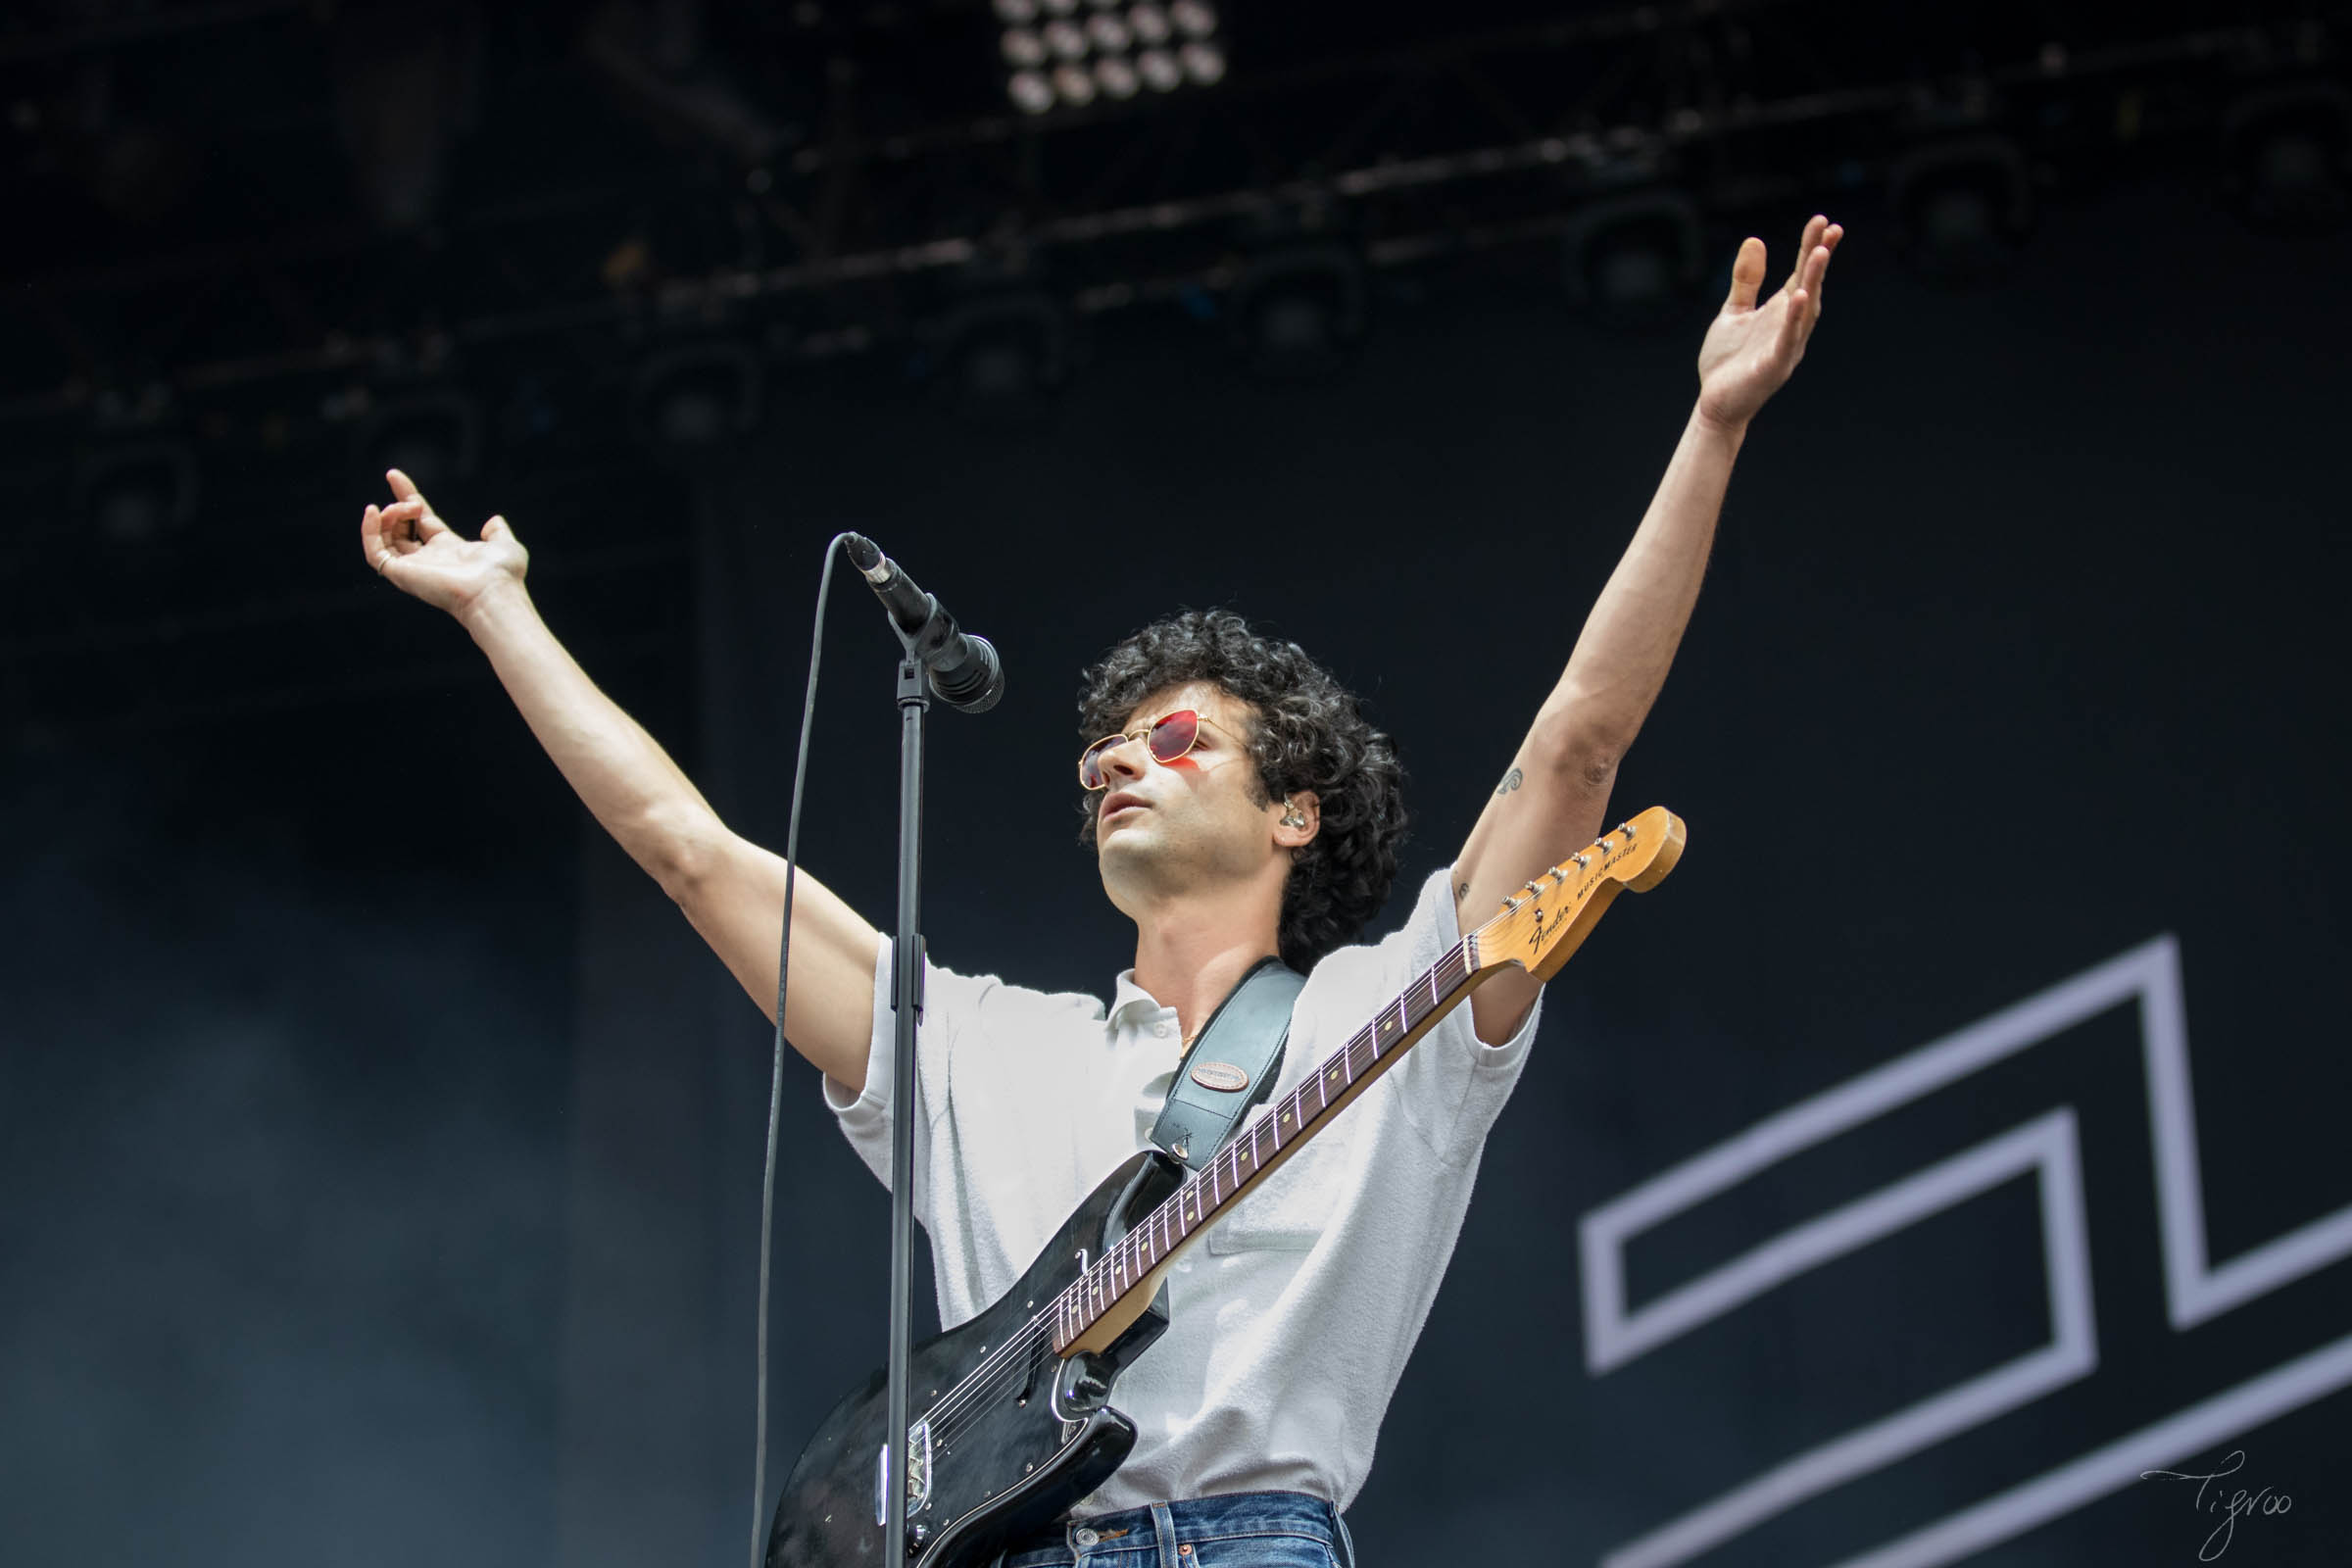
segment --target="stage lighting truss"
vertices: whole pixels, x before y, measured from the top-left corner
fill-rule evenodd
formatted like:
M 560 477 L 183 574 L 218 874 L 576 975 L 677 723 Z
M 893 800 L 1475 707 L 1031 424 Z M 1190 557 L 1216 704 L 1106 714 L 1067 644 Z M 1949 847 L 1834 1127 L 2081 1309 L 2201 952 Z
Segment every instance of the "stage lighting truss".
M 1100 101 L 1117 102 L 1193 87 L 1214 86 L 1226 74 L 1226 57 L 1215 9 L 1204 0 L 993 0 L 1003 27 L 1000 46 L 1010 103 L 1024 115 L 1039 116 L 1059 108 L 1084 108 Z

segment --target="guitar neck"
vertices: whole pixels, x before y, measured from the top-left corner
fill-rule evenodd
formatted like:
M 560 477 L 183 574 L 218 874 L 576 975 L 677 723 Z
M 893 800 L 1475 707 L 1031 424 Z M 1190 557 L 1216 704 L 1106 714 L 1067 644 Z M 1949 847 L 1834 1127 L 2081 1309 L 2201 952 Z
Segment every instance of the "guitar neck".
M 1054 1340 L 1057 1352 L 1079 1341 L 1191 1240 L 1222 1217 L 1291 1154 L 1327 1124 L 1476 988 L 1481 973 L 1476 933 L 1457 943 L 1312 1073 L 1240 1133 L 1081 1275 L 1054 1305 Z

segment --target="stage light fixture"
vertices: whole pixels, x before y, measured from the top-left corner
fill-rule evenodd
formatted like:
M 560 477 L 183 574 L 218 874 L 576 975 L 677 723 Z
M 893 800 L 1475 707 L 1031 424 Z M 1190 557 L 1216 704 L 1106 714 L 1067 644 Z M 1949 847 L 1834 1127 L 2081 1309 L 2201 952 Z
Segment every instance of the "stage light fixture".
M 1024 71 L 1013 74 L 1008 82 L 1008 95 L 1016 108 L 1026 114 L 1035 115 L 1042 114 L 1053 107 L 1054 100 L 1054 89 L 1043 75 L 1033 71 Z
M 1106 59 L 1096 62 L 1094 73 L 1098 84 L 1105 95 L 1117 101 L 1135 96 L 1141 85 L 1136 69 L 1121 59 Z
M 1216 31 L 1216 17 L 1213 9 L 1200 0 L 1175 0 L 1168 10 L 1168 16 L 1178 29 L 1193 39 L 1206 39 Z
M 1342 244 L 1326 241 L 1284 245 L 1246 264 L 1234 282 L 1230 301 L 1245 356 L 1255 372 L 1277 379 L 1308 379 L 1337 370 L 1361 340 L 1366 326 L 1368 286 L 1361 258 Z
M 964 411 L 985 416 L 1017 417 L 1035 410 L 1068 381 L 1071 363 L 1071 332 L 1066 313 L 1039 288 L 1019 286 L 967 299 L 951 309 L 921 334 L 928 340 L 929 371 Z
M 478 466 L 482 422 L 479 405 L 461 392 L 446 390 L 423 392 L 388 399 L 376 405 L 360 425 L 357 442 L 360 464 L 365 472 L 374 475 L 398 466 L 428 493 L 435 485 L 470 477 Z
M 1963 284 L 1992 276 L 2005 268 L 2031 224 L 2034 211 L 2031 177 L 2023 151 L 2004 135 L 1984 134 L 1915 150 L 1896 160 L 1889 175 L 1889 203 L 1898 222 L 1897 252 L 1922 275 L 1939 282 Z
M 1699 282 L 1704 267 L 1704 245 L 1699 211 L 1691 198 L 1678 189 L 1654 188 L 1604 198 L 1577 210 L 1562 239 L 1563 280 L 1571 299 L 1621 324 L 1646 324 L 1667 318 Z
M 2290 84 L 2247 94 L 2225 113 L 2223 135 L 2226 195 L 2244 220 L 2256 228 L 2282 234 L 2328 233 L 2343 225 L 2352 213 L 2347 177 L 2352 175 L 2352 94 L 2334 83 Z
M 759 359 L 749 348 L 736 343 L 714 342 L 679 346 L 650 355 L 633 377 L 629 405 L 630 425 L 641 441 L 656 448 L 677 450 L 711 446 L 755 428 L 760 416 L 761 373 Z
M 1099 99 L 1128 101 L 1145 88 L 1164 94 L 1187 84 L 1207 88 L 1224 79 L 1229 68 L 1215 8 L 1199 0 L 996 0 L 995 11 L 1004 27 L 1000 40 L 1009 101 L 1024 115 L 1043 115 L 1057 107 L 1083 108 Z
M 192 449 L 183 441 L 169 437 L 108 442 L 85 453 L 76 467 L 74 493 L 76 508 L 88 527 L 110 546 L 131 548 L 149 545 L 185 528 L 193 520 L 198 495 L 198 472 Z

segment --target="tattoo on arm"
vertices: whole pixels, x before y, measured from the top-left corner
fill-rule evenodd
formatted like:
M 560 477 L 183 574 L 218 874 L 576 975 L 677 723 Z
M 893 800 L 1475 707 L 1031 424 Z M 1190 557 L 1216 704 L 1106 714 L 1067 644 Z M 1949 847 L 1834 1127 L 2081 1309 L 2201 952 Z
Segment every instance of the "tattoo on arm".
M 1470 888 L 1469 882 L 1463 881 L 1457 888 L 1456 896 L 1457 904 L 1465 899 Z
M 1519 788 L 1523 780 L 1522 770 L 1516 766 L 1512 766 L 1494 790 L 1495 797 L 1499 797 Z

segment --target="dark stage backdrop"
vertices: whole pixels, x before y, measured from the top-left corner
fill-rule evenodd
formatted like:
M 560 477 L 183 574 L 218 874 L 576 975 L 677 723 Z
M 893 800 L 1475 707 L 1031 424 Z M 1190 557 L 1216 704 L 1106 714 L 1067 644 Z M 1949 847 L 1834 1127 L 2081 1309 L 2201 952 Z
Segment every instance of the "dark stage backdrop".
M 2352 1348 L 2352 1177 L 2332 980 L 2343 949 L 2341 368 L 2352 245 L 2250 239 L 2172 191 L 2126 191 L 2051 219 L 2005 285 L 1954 296 L 1910 281 L 1868 215 L 1853 216 L 1809 358 L 1749 435 L 1693 625 L 1612 807 L 1671 806 L 1690 828 L 1675 876 L 1617 907 L 1550 993 L 1534 1056 L 1485 1153 L 1477 1198 L 1349 1523 L 1367 1563 L 2191 1563 L 2228 1501 L 2138 1471 L 2238 1469 L 2220 1486 L 2292 1495 L 2292 1511 L 2236 1519 L 2230 1561 L 2315 1564 L 2352 1556 L 2342 1494 Z M 607 846 L 481 680 L 218 734 L 167 787 L 131 742 L 28 762 L 11 797 L 75 825 L 10 899 L 3 1497 L 30 1561 L 164 1552 L 184 1563 L 739 1560 L 747 1516 L 753 1266 L 767 1029 L 657 891 Z M 1182 605 L 1228 605 L 1303 643 L 1358 690 L 1403 750 L 1414 831 L 1384 928 L 1465 835 L 1650 496 L 1690 404 L 1703 309 L 1654 337 L 1597 331 L 1536 289 L 1497 284 L 1389 300 L 1352 373 L 1309 387 L 1249 381 L 1184 323 L 1113 323 L 1048 424 L 992 429 L 917 400 L 876 360 L 793 386 L 760 443 L 688 475 L 651 528 L 692 535 L 690 564 L 643 582 L 679 611 L 678 653 L 611 680 L 740 829 L 779 850 L 816 561 L 833 531 L 868 530 L 1004 651 L 1010 689 L 993 715 L 934 714 L 927 926 L 936 959 L 1039 987 L 1105 992 L 1132 944 L 1076 840 L 1070 777 L 1077 670 L 1136 623 Z M 814 1069 L 787 1061 L 778 1208 L 774 1467 L 883 1346 L 887 1200 L 822 1111 Z M 845 576 L 818 717 L 803 859 L 878 924 L 892 916 L 895 646 Z M 445 512 L 507 511 L 544 567 L 568 523 L 483 494 Z M 276 858 L 158 802 L 238 800 Z M 418 798 L 446 822 L 371 857 L 358 849 Z M 610 604 L 544 594 L 558 634 L 586 640 Z M 464 640 L 417 608 L 416 647 L 450 659 Z M 1804 214 L 1757 219 L 1779 269 Z M 312 790 L 272 789 L 295 752 L 314 758 Z M 226 906 L 201 893 L 208 874 L 254 892 Z

